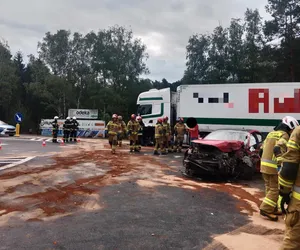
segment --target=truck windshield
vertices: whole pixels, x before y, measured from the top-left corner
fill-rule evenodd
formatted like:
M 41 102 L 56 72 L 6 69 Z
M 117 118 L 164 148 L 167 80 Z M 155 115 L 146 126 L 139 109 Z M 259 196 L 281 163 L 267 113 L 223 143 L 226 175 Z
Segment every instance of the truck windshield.
M 139 115 L 143 115 L 152 114 L 152 105 L 150 104 L 146 104 L 144 105 L 138 105 L 137 108 L 137 114 Z

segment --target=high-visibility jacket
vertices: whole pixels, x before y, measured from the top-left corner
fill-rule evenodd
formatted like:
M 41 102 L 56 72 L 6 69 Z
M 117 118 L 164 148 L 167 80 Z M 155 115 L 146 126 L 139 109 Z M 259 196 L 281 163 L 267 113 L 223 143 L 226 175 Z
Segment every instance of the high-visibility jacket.
M 136 135 L 137 135 L 140 128 L 140 125 L 138 121 L 134 120 L 130 120 L 127 125 L 127 130 L 131 132 L 131 134 Z
M 120 126 L 119 127 L 120 131 L 119 129 L 119 133 L 126 133 L 126 125 L 124 121 L 120 121 L 118 122 Z
M 174 127 L 175 135 L 179 137 L 183 137 L 186 131 L 186 127 L 184 123 L 182 123 L 178 122 Z
M 279 172 L 279 183 L 280 191 L 284 193 L 288 193 L 293 190 L 292 197 L 297 201 L 297 206 L 300 205 L 300 173 L 299 169 L 300 159 L 300 126 L 298 126 L 293 131 L 287 144 L 287 152 L 281 156 L 282 166 Z
M 171 131 L 171 128 L 169 123 L 167 122 L 163 122 L 162 125 L 165 132 L 165 136 L 169 136 Z
M 284 131 L 280 130 L 276 131 L 273 131 L 268 134 L 264 142 L 262 147 L 263 151 L 261 158 L 261 162 L 260 171 L 261 173 L 270 174 L 276 174 L 278 173 L 277 168 L 278 166 L 281 162 L 281 157 L 282 153 L 286 152 L 286 145 L 288 141 L 289 137 L 288 133 Z M 277 158 L 274 154 L 274 147 L 280 147 L 281 153 L 277 155 Z
M 161 123 L 157 123 L 155 126 L 155 138 L 161 138 L 163 135 L 163 125 Z
M 110 121 L 109 122 L 107 125 L 106 129 L 108 130 L 108 134 L 111 135 L 117 135 L 120 130 L 120 124 L 118 122 Z

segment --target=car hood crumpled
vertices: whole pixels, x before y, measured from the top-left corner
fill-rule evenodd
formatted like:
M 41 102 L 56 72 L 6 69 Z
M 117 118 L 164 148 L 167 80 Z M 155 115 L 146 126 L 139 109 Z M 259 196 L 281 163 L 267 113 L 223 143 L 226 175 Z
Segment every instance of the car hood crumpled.
M 213 140 L 197 139 L 199 140 L 194 140 L 191 142 L 198 144 L 213 146 L 217 148 L 223 152 L 227 152 L 226 153 L 238 150 L 242 147 L 244 143 L 242 141 L 238 141 L 234 140 L 230 141 L 217 140 Z

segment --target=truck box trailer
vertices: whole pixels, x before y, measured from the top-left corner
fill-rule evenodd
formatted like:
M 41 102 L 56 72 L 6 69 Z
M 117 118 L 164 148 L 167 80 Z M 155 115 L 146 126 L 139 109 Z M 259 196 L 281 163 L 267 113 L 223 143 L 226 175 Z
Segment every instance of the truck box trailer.
M 255 129 L 266 133 L 272 130 L 280 121 L 285 115 L 290 115 L 300 120 L 300 82 L 282 82 L 280 83 L 254 83 L 244 84 L 240 83 L 234 84 L 210 84 L 182 85 L 178 87 L 176 92 L 172 92 L 170 88 L 160 89 L 152 89 L 148 91 L 140 93 L 137 100 L 137 113 L 142 116 L 146 129 L 148 135 L 154 134 L 154 127 L 158 119 L 168 115 L 172 127 L 176 123 L 176 119 L 181 117 L 192 126 L 193 122 L 197 122 L 201 134 L 206 134 L 214 130 L 230 128 L 231 129 Z

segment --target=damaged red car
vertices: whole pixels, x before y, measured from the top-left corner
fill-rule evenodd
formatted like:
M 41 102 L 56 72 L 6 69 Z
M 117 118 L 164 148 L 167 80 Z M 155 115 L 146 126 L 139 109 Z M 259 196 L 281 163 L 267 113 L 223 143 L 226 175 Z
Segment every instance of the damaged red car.
M 263 140 L 263 136 L 259 131 L 253 130 L 245 131 L 247 130 L 217 130 L 212 132 L 203 138 L 192 141 L 192 145 L 185 153 L 183 163 L 185 175 L 191 176 L 202 177 L 212 176 L 230 178 L 252 179 L 255 173 L 260 171 L 260 162 L 259 149 Z

